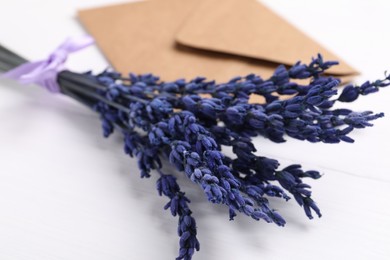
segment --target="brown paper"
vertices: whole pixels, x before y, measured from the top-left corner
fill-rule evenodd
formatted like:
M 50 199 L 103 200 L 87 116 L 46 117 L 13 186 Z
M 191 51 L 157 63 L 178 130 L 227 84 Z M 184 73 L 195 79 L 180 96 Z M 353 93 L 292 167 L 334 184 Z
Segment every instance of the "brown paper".
M 259 74 L 263 77 L 269 77 L 278 64 L 293 65 L 298 59 L 307 62 L 318 53 L 322 53 L 326 60 L 338 60 L 341 64 L 329 70 L 332 74 L 343 77 L 348 77 L 357 73 L 357 71 L 261 4 L 254 0 L 153 0 L 153 1 L 129 3 L 79 11 L 79 17 L 82 23 L 93 37 L 114 68 L 123 73 L 152 73 L 159 76 L 165 81 L 181 78 L 191 79 L 197 76 L 202 76 L 219 81 L 226 81 L 237 75 L 244 76 L 251 73 Z

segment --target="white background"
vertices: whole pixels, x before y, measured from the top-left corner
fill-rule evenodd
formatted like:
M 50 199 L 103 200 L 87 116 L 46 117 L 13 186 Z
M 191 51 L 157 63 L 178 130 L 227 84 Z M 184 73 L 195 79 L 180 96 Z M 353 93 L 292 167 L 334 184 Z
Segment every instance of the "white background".
M 167 199 L 158 197 L 155 187 L 156 178 L 140 180 L 134 159 L 124 156 L 120 136 L 116 135 L 109 139 L 102 139 L 98 117 L 92 112 L 65 97 L 55 96 L 36 86 L 22 86 L 8 81 L 0 80 L 0 260 L 29 259 L 92 259 L 96 260 L 143 259 L 174 259 L 178 252 L 177 221 L 162 209 Z M 241 216 L 229 223 L 226 209 L 207 203 L 199 189 L 184 178 L 179 179 L 181 186 L 192 199 L 191 207 L 197 222 L 201 250 L 194 259 L 214 260 L 227 259 L 390 259 L 390 159 L 390 90 L 386 89 L 377 94 L 360 99 L 354 104 L 349 105 L 352 109 L 385 112 L 388 116 L 375 122 L 375 127 L 353 133 L 355 144 L 324 145 L 290 140 L 284 144 L 274 144 L 260 138 L 255 140 L 260 154 L 279 159 L 283 164 L 302 163 L 306 169 L 319 169 L 324 175 L 322 179 L 311 182 L 315 198 L 324 214 L 321 219 L 308 220 L 301 209 L 294 203 L 275 202 L 275 206 L 288 221 L 287 227 L 281 228 Z M 355 82 L 359 83 L 383 77 L 385 70 L 390 70 L 390 1 L 368 1 L 346 0 L 342 1 L 266 0 L 266 4 L 362 72 Z M 84 34 L 74 15 L 77 9 L 112 3 L 108 0 L 0 0 L 0 42 L 32 60 L 43 58 L 68 36 Z M 92 69 L 97 72 L 108 66 L 96 48 L 92 47 L 70 58 L 68 67 L 77 71 Z

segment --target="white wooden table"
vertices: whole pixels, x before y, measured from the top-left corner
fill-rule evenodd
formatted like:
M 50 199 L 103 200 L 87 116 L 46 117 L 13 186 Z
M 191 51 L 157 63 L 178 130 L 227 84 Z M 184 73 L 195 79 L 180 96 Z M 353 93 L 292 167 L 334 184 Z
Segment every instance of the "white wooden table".
M 141 180 L 134 160 L 124 155 L 119 134 L 108 139 L 101 138 L 99 118 L 92 112 L 65 97 L 53 96 L 41 88 L 24 86 L 1 80 L 0 85 L 0 260 L 91 259 L 97 260 L 142 259 L 172 259 L 177 255 L 178 239 L 176 232 L 177 221 L 162 209 L 167 199 L 158 197 L 155 187 L 156 178 Z M 181 186 L 193 200 L 191 204 L 198 227 L 201 250 L 194 259 L 214 260 L 225 259 L 390 259 L 390 89 L 384 89 L 381 93 L 363 98 L 348 107 L 358 110 L 370 110 L 386 113 L 388 117 L 375 121 L 375 128 L 354 132 L 355 144 L 325 145 L 290 140 L 286 143 L 278 145 L 262 139 L 255 140 L 261 154 L 279 159 L 283 164 L 300 163 L 306 168 L 318 169 L 325 174 L 322 179 L 312 182 L 314 196 L 324 214 L 321 219 L 308 220 L 301 209 L 294 203 L 276 202 L 275 206 L 289 222 L 285 228 L 251 220 L 242 216 L 229 223 L 226 208 L 208 204 L 199 189 L 184 178 L 179 179 Z M 361 71 L 362 75 L 356 79 L 358 83 L 383 77 L 384 70 L 390 70 L 390 2 L 350 0 L 321 2 L 298 0 L 292 1 L 266 0 L 265 3 Z M 75 18 L 76 9 L 112 3 L 110 0 L 0 0 L 0 43 L 11 47 L 30 60 L 44 57 L 67 36 L 84 33 Z M 68 64 L 71 69 L 80 71 L 92 69 L 97 73 L 108 65 L 94 46 L 72 57 Z

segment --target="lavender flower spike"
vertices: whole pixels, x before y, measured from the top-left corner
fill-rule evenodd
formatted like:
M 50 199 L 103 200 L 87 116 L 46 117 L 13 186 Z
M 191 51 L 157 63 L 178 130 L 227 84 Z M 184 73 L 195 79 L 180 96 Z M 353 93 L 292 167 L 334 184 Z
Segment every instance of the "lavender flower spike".
M 123 135 L 124 152 L 137 160 L 141 178 L 148 178 L 156 172 L 158 177 L 156 187 L 160 196 L 164 195 L 168 200 L 164 208 L 178 218 L 179 252 L 176 259 L 190 260 L 199 248 L 196 222 L 189 207 L 190 200 L 180 188 L 173 175 L 164 174 L 163 166 L 170 163 L 201 189 L 210 203 L 224 204 L 230 220 L 234 219 L 238 213 L 281 226 L 285 226 L 286 220 L 271 206 L 270 197 L 278 198 L 286 202 L 293 197 L 309 219 L 316 215 L 321 218 L 322 214 L 313 198 L 310 186 L 304 182 L 305 178 L 319 179 L 322 175 L 316 170 L 304 171 L 298 163 L 280 169 L 279 161 L 259 155 L 253 139 L 260 135 L 278 143 L 284 142 L 286 136 L 301 140 L 329 143 L 354 142 L 350 135 L 353 130 L 372 126 L 372 121 L 385 115 L 368 111 L 357 112 L 346 108 L 333 108 L 337 102 L 353 102 L 360 96 L 376 93 L 380 89 L 390 85 L 390 76 L 386 75 L 384 79 L 364 83 L 360 86 L 348 85 L 338 94 L 340 80 L 323 74 L 332 66 L 337 65 L 335 61 L 326 61 L 319 55 L 308 64 L 298 62 L 289 68 L 280 65 L 269 79 L 253 74 L 233 78 L 225 83 L 218 83 L 198 77 L 189 81 L 182 79 L 171 82 L 164 82 L 152 74 L 123 76 L 115 71 L 105 71 L 95 76 L 89 72 L 81 75 L 67 71 L 59 72 L 57 79 L 60 92 L 73 98 L 91 108 L 100 115 L 104 137 L 108 137 L 118 130 Z M 264 103 L 249 103 L 252 94 L 264 97 Z M 232 156 L 226 156 L 223 149 L 232 149 Z M 306 79 L 305 84 L 300 84 L 294 79 Z M 284 95 L 289 95 L 284 99 L 279 98 Z
M 389 85 L 389 78 L 359 87 L 348 87 L 337 97 L 337 86 L 341 83 L 338 79 L 323 76 L 323 72 L 337 63 L 324 61 L 320 55 L 308 65 L 298 63 L 288 70 L 282 66 L 278 67 L 274 75 L 266 81 L 257 76 L 237 77 L 224 84 L 218 84 L 200 77 L 190 81 L 159 82 L 159 78 L 150 74 L 137 76 L 132 74 L 129 79 L 122 78 L 119 74 L 107 71 L 97 76 L 87 75 L 92 81 L 106 86 L 106 90 L 95 90 L 108 101 L 100 100 L 93 106 L 101 114 L 103 129 L 106 137 L 117 128 L 124 130 L 126 143 L 125 150 L 128 154 L 137 156 L 142 177 L 149 177 L 152 170 L 156 170 L 161 173 L 162 159 L 165 158 L 192 181 L 200 186 L 210 202 L 226 204 L 231 221 L 240 212 L 256 220 L 262 219 L 283 226 L 286 222 L 271 206 L 267 197 L 277 197 L 289 201 L 291 195 L 303 209 L 308 218 L 313 218 L 312 210 L 320 218 L 322 214 L 312 198 L 311 187 L 303 182 L 303 178 L 318 179 L 321 175 L 316 171 L 303 171 L 300 165 L 292 165 L 278 170 L 279 163 L 275 160 L 255 155 L 256 150 L 251 138 L 261 134 L 275 142 L 283 142 L 285 134 L 302 141 L 336 143 L 341 141 L 354 142 L 349 135 L 355 128 L 371 126 L 370 122 L 384 115 L 370 112 L 356 112 L 346 109 L 331 109 L 336 101 L 343 102 L 356 100 L 357 96 L 375 92 L 373 89 Z M 171 199 L 165 207 L 170 210 L 173 216 L 179 215 L 180 250 L 178 259 L 190 259 L 199 246 L 196 236 L 195 222 L 187 205 L 189 201 L 179 189 L 173 176 L 162 175 L 158 181 L 158 192 Z M 263 95 L 267 101 L 263 104 L 253 104 L 248 101 L 251 94 Z M 236 157 L 230 158 L 221 153 L 222 146 L 231 147 Z M 289 81 L 296 78 L 312 79 L 308 85 L 302 86 Z M 279 100 L 277 94 L 295 95 L 285 100 Z M 144 131 L 145 135 L 139 135 L 138 130 Z M 211 98 L 201 96 L 207 93 Z M 120 106 L 113 106 L 110 102 Z

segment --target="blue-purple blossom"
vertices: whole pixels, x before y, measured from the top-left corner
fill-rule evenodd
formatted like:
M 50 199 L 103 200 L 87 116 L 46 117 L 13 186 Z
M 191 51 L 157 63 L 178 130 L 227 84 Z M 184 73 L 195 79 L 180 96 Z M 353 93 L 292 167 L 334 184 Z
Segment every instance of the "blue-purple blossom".
M 178 234 L 180 237 L 180 246 L 179 255 L 176 259 L 178 260 L 183 259 L 191 259 L 195 251 L 199 251 L 200 247 L 199 241 L 196 236 L 197 235 L 196 224 L 195 219 L 191 216 L 192 214 L 191 210 L 189 209 L 188 204 L 190 201 L 180 189 L 176 181 L 176 178 L 170 175 L 165 175 L 163 173 L 157 182 L 157 189 L 160 196 L 163 195 L 169 198 L 171 200 L 165 205 L 164 209 L 170 209 L 170 211 L 173 216 L 179 216 L 178 230 Z
M 180 189 L 174 176 L 164 174 L 164 164 L 169 163 L 185 175 L 202 190 L 208 201 L 226 206 L 231 221 L 239 212 L 253 219 L 284 226 L 286 221 L 272 206 L 268 198 L 273 197 L 288 201 L 293 197 L 309 219 L 313 218 L 313 211 L 319 218 L 322 214 L 312 196 L 311 187 L 304 182 L 305 178 L 318 179 L 322 175 L 316 170 L 303 170 L 299 164 L 294 164 L 281 169 L 277 160 L 259 155 L 253 141 L 259 135 L 278 143 L 286 141 L 286 136 L 311 142 L 338 143 L 342 141 L 350 143 L 354 142 L 350 135 L 353 130 L 372 126 L 372 121 L 382 117 L 382 113 L 376 114 L 370 111 L 356 112 L 348 109 L 332 107 L 338 102 L 352 102 L 360 96 L 377 92 L 381 88 L 390 85 L 390 77 L 372 82 L 366 82 L 360 86 L 348 85 L 338 94 L 340 80 L 332 77 L 324 76 L 324 72 L 338 62 L 324 61 L 319 54 L 308 65 L 298 62 L 289 68 L 280 65 L 269 79 L 263 79 L 258 75 L 252 74 L 242 77 L 235 77 L 225 83 L 220 84 L 201 77 L 188 81 L 181 79 L 171 82 L 161 82 L 159 78 L 151 74 L 139 75 L 131 74 L 126 78 L 116 72 L 106 71 L 96 76 L 89 73 L 85 76 L 100 86 L 86 90 L 77 98 L 91 105 L 94 110 L 100 114 L 104 136 L 108 137 L 116 130 L 123 132 L 125 153 L 132 157 L 136 157 L 142 177 L 150 177 L 154 172 L 158 172 L 157 191 L 169 199 L 164 208 L 178 218 L 179 252 L 178 259 L 191 259 L 195 251 L 199 249 L 196 223 L 188 206 L 190 201 Z M 265 103 L 249 103 L 252 94 L 264 97 Z M 231 149 L 233 156 L 228 156 L 222 152 L 222 148 Z M 305 84 L 296 83 L 295 79 L 306 79 Z M 289 98 L 279 98 L 287 94 Z

